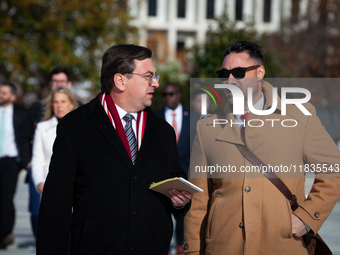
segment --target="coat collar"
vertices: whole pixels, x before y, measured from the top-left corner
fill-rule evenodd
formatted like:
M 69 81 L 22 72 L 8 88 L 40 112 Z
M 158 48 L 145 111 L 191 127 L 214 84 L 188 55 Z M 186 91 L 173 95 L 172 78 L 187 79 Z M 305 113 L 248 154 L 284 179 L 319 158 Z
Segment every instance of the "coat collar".
M 231 143 L 240 144 L 244 145 L 244 141 L 242 139 L 241 132 L 237 125 L 233 124 L 231 128 L 230 125 L 231 120 L 234 124 L 236 121 L 234 117 L 232 105 L 233 104 L 227 103 L 223 111 L 219 114 L 217 114 L 217 118 L 221 119 L 225 119 L 229 122 L 226 125 L 221 127 L 221 130 L 216 137 L 216 141 L 223 141 Z M 267 109 L 271 108 L 273 101 L 273 88 L 271 84 L 265 81 L 262 81 L 262 91 L 266 99 L 266 103 L 263 109 Z M 280 98 L 277 94 L 277 107 L 276 111 L 281 111 L 281 102 Z M 250 112 L 249 119 L 257 118 L 257 116 Z
M 265 81 L 262 81 L 262 90 L 266 100 L 266 103 L 264 107 L 265 110 L 271 108 L 271 107 L 273 103 L 273 86 L 269 83 Z M 276 94 L 277 98 L 277 105 L 276 109 L 277 111 L 281 111 L 281 100 L 278 94 L 277 96 Z
M 109 143 L 116 151 L 131 171 L 133 166 L 130 158 L 119 136 L 108 117 L 103 107 L 100 102 L 99 95 L 91 101 L 88 105 L 90 109 L 88 116 L 93 123 L 102 134 L 106 138 Z
M 266 102 L 264 108 L 264 110 L 270 109 L 273 103 L 273 86 L 269 83 L 266 81 L 262 81 L 261 89 L 264 95 Z M 223 111 L 225 115 L 231 114 L 232 115 L 233 115 L 232 112 L 233 109 L 231 104 L 229 103 L 227 103 Z M 276 110 L 282 111 L 281 110 L 281 100 L 279 96 L 277 94 L 277 105 Z M 254 114 L 250 113 L 250 117 L 252 114 L 254 118 Z
M 45 124 L 45 131 L 47 131 L 57 126 L 58 122 L 57 118 L 54 115 L 52 118 L 44 122 Z

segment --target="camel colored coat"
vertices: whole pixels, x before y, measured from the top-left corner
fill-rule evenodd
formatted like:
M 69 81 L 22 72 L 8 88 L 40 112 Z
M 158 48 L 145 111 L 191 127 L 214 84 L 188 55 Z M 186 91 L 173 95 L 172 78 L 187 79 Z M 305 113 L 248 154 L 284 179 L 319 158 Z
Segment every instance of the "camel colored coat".
M 330 178 L 339 173 L 318 173 L 310 193 L 305 200 L 304 164 L 326 164 L 321 166 L 323 170 L 332 168 L 338 172 L 340 161 L 340 153 L 334 142 L 325 130 L 315 113 L 315 108 L 309 103 L 303 104 L 312 115 L 307 117 L 294 105 L 287 105 L 287 116 L 281 115 L 281 101 L 278 97 L 278 105 L 275 112 L 267 116 L 257 116 L 250 113 L 248 120 L 256 119 L 246 125 L 244 138 L 237 125 L 230 125 L 230 121 L 235 121 L 232 111 L 232 106 L 228 104 L 225 109 L 223 119 L 229 120 L 227 124 L 223 125 L 214 124 L 214 119 L 221 119 L 221 115 L 214 115 L 203 118 L 197 124 L 197 134 L 194 141 L 190 169 L 190 181 L 203 189 L 204 193 L 195 193 L 192 202 L 191 208 L 185 219 L 185 239 L 184 248 L 187 254 L 226 255 L 266 255 L 307 254 L 301 238 L 292 237 L 291 207 L 288 201 L 268 179 L 258 172 L 239 172 L 243 168 L 252 166 L 250 162 L 243 157 L 237 149 L 234 144 L 244 144 L 263 161 L 268 165 L 289 169 L 289 173 L 276 172 L 298 199 L 299 208 L 293 213 L 311 228 L 311 233 L 317 233 L 335 205 L 340 195 L 340 179 Z M 269 109 L 272 104 L 272 86 L 264 81 L 262 85 L 262 90 L 266 99 L 265 109 Z M 215 167 L 215 172 L 220 167 L 220 172 L 211 174 L 203 172 L 206 166 Z M 224 165 L 226 171 L 228 165 L 238 172 L 231 173 L 221 171 Z M 282 123 L 287 126 L 298 124 L 294 127 L 284 127 L 280 124 L 286 119 L 291 119 Z M 261 119 L 264 123 L 262 127 L 250 127 L 261 126 Z

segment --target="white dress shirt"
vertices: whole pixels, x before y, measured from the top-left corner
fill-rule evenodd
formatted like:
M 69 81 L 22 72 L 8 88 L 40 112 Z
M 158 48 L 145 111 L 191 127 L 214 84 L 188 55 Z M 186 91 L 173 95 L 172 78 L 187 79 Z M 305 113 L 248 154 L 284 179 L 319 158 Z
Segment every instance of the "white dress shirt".
M 121 108 L 117 105 L 116 106 L 118 113 L 123 125 L 123 128 L 125 128 L 126 123 L 124 119 L 123 118 L 127 113 L 126 111 Z M 137 138 L 136 134 L 137 124 L 136 125 L 137 119 L 137 113 L 130 113 L 134 118 L 132 120 L 132 128 L 134 132 L 136 138 Z
M 175 119 L 177 126 L 177 133 L 179 137 L 180 135 L 182 126 L 183 114 L 183 108 L 182 104 L 179 104 L 177 108 L 174 110 L 170 109 L 169 107 L 165 106 L 165 119 L 172 127 L 173 123 L 173 115 L 171 114 L 175 113 L 176 114 Z
M 2 116 L 5 112 L 5 127 L 4 131 L 3 152 L 1 156 L 0 154 L 0 157 L 15 157 L 19 156 L 17 146 L 15 140 L 15 134 L 13 122 L 13 115 L 14 109 L 13 104 L 10 104 L 9 106 L 5 108 L 0 106 L 0 121 L 2 118 Z
M 56 132 L 58 121 L 54 115 L 51 119 L 38 123 L 35 132 L 33 146 L 32 158 L 31 162 L 32 168 L 32 176 L 34 184 L 36 188 L 41 182 L 45 182 L 48 172 L 50 162 L 52 155 L 52 150 L 55 138 L 56 138 Z

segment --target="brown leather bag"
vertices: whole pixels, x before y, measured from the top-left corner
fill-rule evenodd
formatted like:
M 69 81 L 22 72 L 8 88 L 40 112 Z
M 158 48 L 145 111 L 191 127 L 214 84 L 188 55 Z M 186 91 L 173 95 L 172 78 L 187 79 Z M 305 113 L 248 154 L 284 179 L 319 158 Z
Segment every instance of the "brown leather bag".
M 243 145 L 235 144 L 237 148 L 246 159 L 255 166 L 259 167 L 262 174 L 274 184 L 285 197 L 289 200 L 291 207 L 294 212 L 298 207 L 297 199 L 295 195 L 293 195 L 289 189 L 277 175 L 273 172 L 262 172 L 261 166 L 266 166 L 266 164 L 262 161 L 247 147 Z M 309 255 L 332 255 L 331 251 L 327 245 L 320 236 L 319 234 L 311 235 L 308 233 L 303 236 L 304 243 L 307 249 Z

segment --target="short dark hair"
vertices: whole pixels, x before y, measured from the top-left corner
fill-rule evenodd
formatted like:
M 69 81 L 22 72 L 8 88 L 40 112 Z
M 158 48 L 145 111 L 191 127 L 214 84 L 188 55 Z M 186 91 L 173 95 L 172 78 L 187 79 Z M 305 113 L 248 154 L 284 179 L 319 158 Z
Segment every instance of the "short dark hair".
M 69 70 L 65 67 L 58 66 L 58 67 L 53 68 L 49 74 L 49 80 L 50 82 L 52 80 L 52 76 L 56 74 L 62 73 L 66 73 L 65 74 L 67 77 L 68 81 L 70 81 L 70 75 L 71 77 Z
M 242 41 L 238 41 L 234 43 L 229 45 L 225 51 L 224 53 L 224 57 L 225 57 L 231 53 L 234 52 L 234 53 L 238 53 L 247 52 L 249 55 L 251 59 L 252 59 L 259 64 L 264 65 L 264 58 L 262 52 L 262 48 L 257 44 L 253 42 Z
M 175 87 L 179 93 L 180 91 L 181 93 L 181 89 L 179 85 L 179 84 L 171 82 L 167 82 L 167 84 L 166 82 L 162 89 L 162 91 L 164 91 L 166 87 L 171 86 Z
M 104 54 L 102 59 L 101 78 L 100 76 L 101 88 L 102 93 L 110 93 L 114 85 L 113 78 L 116 73 L 124 74 L 128 74 L 133 72 L 135 68 L 134 60 L 143 60 L 152 57 L 152 51 L 148 48 L 136 45 L 130 44 L 126 44 L 122 45 L 115 45 L 109 48 Z
M 9 86 L 11 88 L 11 92 L 13 95 L 17 95 L 18 91 L 18 86 L 13 82 L 6 81 L 1 83 L 0 82 L 0 86 Z

